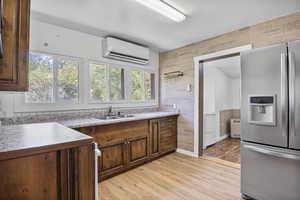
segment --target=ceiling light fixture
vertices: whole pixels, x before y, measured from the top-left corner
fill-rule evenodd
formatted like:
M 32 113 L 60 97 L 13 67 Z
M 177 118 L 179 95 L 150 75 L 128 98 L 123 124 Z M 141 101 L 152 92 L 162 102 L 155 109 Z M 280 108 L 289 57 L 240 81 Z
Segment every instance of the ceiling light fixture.
M 185 20 L 186 18 L 186 16 L 175 8 L 170 5 L 162 0 L 135 0 L 138 2 L 142 4 L 167 17 L 177 22 L 181 22 Z

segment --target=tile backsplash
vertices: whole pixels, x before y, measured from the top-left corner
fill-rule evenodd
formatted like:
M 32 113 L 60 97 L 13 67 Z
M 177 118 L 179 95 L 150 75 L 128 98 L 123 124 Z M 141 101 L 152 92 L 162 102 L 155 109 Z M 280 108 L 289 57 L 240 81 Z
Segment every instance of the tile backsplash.
M 92 109 L 90 110 L 84 110 L 68 111 L 56 112 L 58 111 L 52 112 L 43 112 L 21 113 L 15 113 L 14 117 L 8 118 L 0 118 L 2 125 L 15 125 L 19 124 L 36 123 L 51 122 L 67 120 L 87 118 L 104 116 L 107 111 L 105 108 L 105 110 L 101 109 Z M 148 108 L 140 108 L 134 109 L 136 108 L 126 109 L 113 109 L 114 112 L 120 112 L 126 114 L 131 114 L 148 112 L 152 112 L 159 111 L 159 108 L 154 108 L 150 107 Z

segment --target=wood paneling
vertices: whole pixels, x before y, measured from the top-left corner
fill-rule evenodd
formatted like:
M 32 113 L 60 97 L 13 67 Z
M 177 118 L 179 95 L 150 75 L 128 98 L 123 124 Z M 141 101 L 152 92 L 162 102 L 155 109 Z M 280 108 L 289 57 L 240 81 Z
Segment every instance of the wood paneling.
M 176 153 L 174 153 L 125 173 L 100 183 L 100 194 L 102 200 L 240 200 L 240 170 L 215 163 L 211 161 L 191 157 Z
M 194 93 L 186 91 L 187 84 L 194 84 L 194 74 L 193 57 L 215 52 L 244 45 L 251 44 L 256 48 L 292 40 L 300 40 L 300 12 L 288 16 L 282 17 L 263 23 L 248 27 L 228 33 L 203 41 L 170 51 L 161 53 L 160 56 L 160 72 L 161 76 L 160 85 L 161 92 L 160 97 L 162 107 L 173 104 L 177 104 L 181 112 L 181 114 L 178 120 L 178 148 L 193 151 L 194 143 Z M 172 80 L 164 80 L 162 74 L 165 72 L 176 71 L 178 70 L 183 71 L 185 76 Z
M 29 51 L 30 13 L 30 0 L 2 0 L 4 8 L 3 37 L 4 55 L 3 59 L 0 59 L 0 91 L 26 91 L 28 88 L 28 61 Z

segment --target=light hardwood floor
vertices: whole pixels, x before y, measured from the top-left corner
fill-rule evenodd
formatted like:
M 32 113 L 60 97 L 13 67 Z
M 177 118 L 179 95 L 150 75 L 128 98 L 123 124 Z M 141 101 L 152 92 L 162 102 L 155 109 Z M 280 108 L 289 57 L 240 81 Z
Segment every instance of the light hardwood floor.
M 100 192 L 101 200 L 240 200 L 240 170 L 215 163 L 215 162 L 199 158 L 194 158 L 177 153 L 173 153 L 160 159 L 147 164 L 105 181 L 100 184 Z

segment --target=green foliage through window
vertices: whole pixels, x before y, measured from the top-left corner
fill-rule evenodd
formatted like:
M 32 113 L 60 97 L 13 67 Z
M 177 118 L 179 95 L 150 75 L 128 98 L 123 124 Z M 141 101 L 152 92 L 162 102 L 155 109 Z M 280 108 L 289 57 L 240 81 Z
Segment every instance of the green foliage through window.
M 123 100 L 124 98 L 124 69 L 116 67 L 109 66 L 110 72 L 109 76 L 110 80 L 110 100 L 114 101 Z
M 132 100 L 143 100 L 143 72 L 140 70 L 132 70 L 131 73 L 132 90 L 131 96 Z
M 107 86 L 106 69 L 106 65 L 102 64 L 100 64 L 90 63 L 90 76 L 91 80 L 90 91 L 90 95 L 93 101 L 107 101 L 108 99 L 108 90 Z
M 79 93 L 78 89 L 79 85 L 78 71 L 79 65 L 79 61 L 74 59 L 47 55 L 38 53 L 30 53 L 29 60 L 29 91 L 26 93 L 25 98 L 26 103 L 55 103 L 60 101 L 69 102 L 78 102 Z

